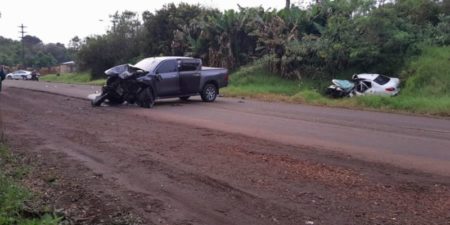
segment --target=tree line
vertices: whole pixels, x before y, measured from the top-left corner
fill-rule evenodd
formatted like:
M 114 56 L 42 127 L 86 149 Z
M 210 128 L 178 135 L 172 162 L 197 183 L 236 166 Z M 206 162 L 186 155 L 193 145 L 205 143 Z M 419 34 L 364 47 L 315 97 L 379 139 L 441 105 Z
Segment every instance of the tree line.
M 60 63 L 72 60 L 75 56 L 75 51 L 65 47 L 64 44 L 58 43 L 53 43 L 45 44 L 37 37 L 29 35 L 25 35 L 22 41 L 18 41 L 6 38 L 0 36 L 0 63 L 4 65 L 13 66 L 40 68 L 54 66 Z M 22 50 L 24 50 L 23 54 L 22 56 Z M 21 45 L 23 40 L 23 46 Z
M 261 63 L 265 68 L 286 78 L 299 78 L 311 76 L 330 76 L 344 70 L 375 71 L 381 73 L 391 73 L 396 71 L 406 58 L 420 52 L 420 45 L 448 45 L 450 41 L 450 0 L 403 0 L 385 1 L 363 0 L 322 0 L 305 9 L 300 8 L 294 5 L 281 10 L 267 9 L 260 7 L 220 11 L 216 9 L 183 3 L 179 4 L 169 4 L 154 12 L 146 11 L 141 15 L 128 11 L 111 15 L 112 28 L 104 35 L 96 36 L 79 41 L 78 60 L 83 68 L 90 69 L 93 75 L 102 75 L 104 70 L 116 64 L 131 63 L 144 57 L 164 55 L 177 55 L 201 57 L 206 65 L 226 67 L 232 70 L 252 62 Z
M 225 67 L 232 70 L 251 63 L 259 63 L 272 72 L 288 79 L 310 77 L 330 77 L 340 72 L 349 70 L 369 72 L 388 73 L 396 72 L 409 57 L 419 54 L 421 45 L 445 46 L 450 44 L 450 0 L 393 0 L 389 1 L 371 0 L 321 0 L 304 9 L 286 2 L 286 8 L 279 10 L 260 7 L 249 8 L 241 7 L 237 10 L 221 10 L 183 3 L 178 4 L 168 4 L 154 12 L 147 11 L 140 15 L 134 12 L 126 11 L 111 15 L 111 28 L 103 35 L 94 36 L 81 40 L 77 37 L 72 40 L 71 47 L 77 52 L 76 57 L 81 67 L 90 70 L 94 77 L 102 76 L 105 69 L 118 64 L 133 63 L 144 57 L 168 55 L 201 57 L 206 65 Z
M 272 72 L 286 78 L 296 78 L 321 76 L 328 77 L 345 70 L 366 71 L 375 71 L 381 73 L 394 73 L 409 57 L 420 53 L 420 45 L 444 46 L 450 44 L 450 0 L 321 0 L 305 9 L 292 5 L 287 0 L 285 9 L 278 10 L 259 7 L 220 11 L 216 9 L 183 3 L 179 4 L 168 4 L 154 12 L 145 11 L 141 16 L 134 12 L 126 11 L 111 15 L 111 27 L 105 35 L 94 36 L 83 39 L 74 36 L 67 49 L 63 44 L 57 43 L 44 44 L 39 38 L 28 35 L 24 37 L 25 54 L 22 60 L 22 42 L 0 37 L 0 62 L 7 65 L 22 65 L 28 67 L 47 67 L 76 58 L 81 67 L 90 71 L 94 76 L 102 76 L 104 70 L 114 65 L 125 63 L 132 63 L 144 57 L 164 55 L 172 55 L 201 57 L 206 65 L 226 67 L 232 70 L 250 63 L 259 63 Z

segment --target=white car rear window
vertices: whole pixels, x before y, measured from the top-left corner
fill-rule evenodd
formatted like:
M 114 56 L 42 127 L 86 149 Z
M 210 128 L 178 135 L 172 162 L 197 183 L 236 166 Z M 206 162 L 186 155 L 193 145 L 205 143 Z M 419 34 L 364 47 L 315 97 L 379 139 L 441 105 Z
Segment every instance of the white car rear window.
M 379 83 L 377 84 L 383 85 L 389 82 L 390 80 L 390 78 L 386 76 L 382 75 L 379 75 L 378 77 L 374 79 L 374 82 Z

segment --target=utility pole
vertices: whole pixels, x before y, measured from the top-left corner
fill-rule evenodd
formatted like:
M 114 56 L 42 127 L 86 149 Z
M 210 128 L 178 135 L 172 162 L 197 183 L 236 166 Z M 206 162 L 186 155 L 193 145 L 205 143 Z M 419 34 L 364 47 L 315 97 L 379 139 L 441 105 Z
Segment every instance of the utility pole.
M 286 4 L 285 9 L 289 10 L 290 8 L 290 0 L 286 0 Z
M 24 67 L 25 63 L 25 55 L 24 51 L 25 53 L 24 38 L 24 34 L 27 33 L 23 30 L 27 27 L 22 24 L 18 27 L 22 29 L 18 32 L 21 34 L 22 50 L 22 64 Z

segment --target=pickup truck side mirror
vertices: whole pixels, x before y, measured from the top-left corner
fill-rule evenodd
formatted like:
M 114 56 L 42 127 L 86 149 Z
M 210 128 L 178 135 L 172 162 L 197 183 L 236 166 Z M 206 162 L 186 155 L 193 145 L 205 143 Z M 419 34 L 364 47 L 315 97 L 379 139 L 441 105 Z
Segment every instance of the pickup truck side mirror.
M 156 74 L 156 76 L 155 76 L 157 81 L 161 81 L 162 80 L 162 76 L 160 74 Z

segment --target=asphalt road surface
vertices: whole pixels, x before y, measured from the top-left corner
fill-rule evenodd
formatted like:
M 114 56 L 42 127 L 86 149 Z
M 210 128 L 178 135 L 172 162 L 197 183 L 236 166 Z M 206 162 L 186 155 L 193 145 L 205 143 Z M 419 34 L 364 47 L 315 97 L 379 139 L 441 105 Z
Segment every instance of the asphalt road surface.
M 158 119 L 239 134 L 292 145 L 312 147 L 323 150 L 336 151 L 357 158 L 377 162 L 387 163 L 406 168 L 445 175 L 450 175 L 450 120 L 388 113 L 363 111 L 335 108 L 310 106 L 298 104 L 270 103 L 244 99 L 228 98 L 218 98 L 216 102 L 211 104 L 201 102 L 198 97 L 186 102 L 175 100 L 160 100 L 152 110 L 138 112 Z M 3 84 L 8 87 L 17 87 L 48 92 L 85 99 L 90 95 L 101 89 L 97 86 L 72 85 L 42 82 L 16 81 L 7 81 Z

